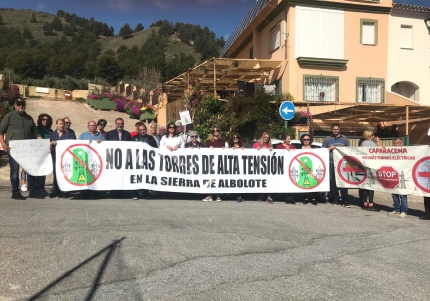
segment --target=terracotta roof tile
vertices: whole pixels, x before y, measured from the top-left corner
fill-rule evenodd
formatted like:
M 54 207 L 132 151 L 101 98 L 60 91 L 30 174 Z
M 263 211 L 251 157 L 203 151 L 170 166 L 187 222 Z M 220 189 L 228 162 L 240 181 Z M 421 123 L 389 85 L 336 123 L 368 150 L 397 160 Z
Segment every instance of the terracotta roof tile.
M 393 3 L 393 8 L 400 9 L 408 10 L 412 11 L 421 12 L 429 12 L 430 14 L 430 7 L 419 6 L 415 5 L 403 4 L 397 3 Z

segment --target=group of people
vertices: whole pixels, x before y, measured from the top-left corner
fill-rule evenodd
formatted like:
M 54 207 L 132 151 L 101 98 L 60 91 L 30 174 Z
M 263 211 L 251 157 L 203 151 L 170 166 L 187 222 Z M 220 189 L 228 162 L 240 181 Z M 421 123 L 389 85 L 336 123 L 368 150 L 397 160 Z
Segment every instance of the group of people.
M 185 134 L 179 136 L 177 126 L 172 122 L 167 125 L 167 131 L 165 135 L 160 135 L 157 131 L 157 125 L 153 122 L 149 124 L 149 132 L 146 123 L 140 122 L 135 123 L 136 130 L 132 132 L 125 131 L 123 118 L 116 118 L 115 123 L 115 129 L 105 132 L 107 122 L 104 118 L 97 121 L 89 121 L 87 125 L 88 131 L 80 134 L 78 140 L 85 140 L 100 142 L 104 141 L 139 141 L 155 148 L 162 148 L 174 151 L 180 148 L 221 148 L 244 149 L 243 138 L 237 133 L 232 133 L 227 141 L 217 126 L 212 126 L 210 135 L 203 143 L 191 124 L 186 126 Z M 55 166 L 56 157 L 55 150 L 58 141 L 62 140 L 77 139 L 75 131 L 71 128 L 72 123 L 69 117 L 60 118 L 55 121 L 55 130 L 51 129 L 53 122 L 52 117 L 44 113 L 38 116 L 37 123 L 25 112 L 26 104 L 25 100 L 19 99 L 14 102 L 14 111 L 7 114 L 3 119 L 0 126 L 0 143 L 4 151 L 10 151 L 9 141 L 13 140 L 36 139 L 49 139 L 54 166 L 54 175 L 53 186 L 49 194 L 45 189 L 46 176 L 27 175 L 27 186 L 29 193 L 28 197 L 42 199 L 47 196 L 53 197 L 60 196 L 65 196 L 68 192 L 61 192 L 56 179 Z M 346 147 L 350 146 L 348 138 L 340 133 L 340 125 L 336 123 L 331 126 L 332 134 L 325 139 L 322 146 L 330 151 L 330 196 L 334 207 L 340 204 L 347 208 L 351 207 L 349 202 L 347 189 L 336 186 L 333 150 L 337 147 Z M 12 199 L 25 200 L 26 198 L 21 194 L 19 184 L 19 164 L 9 155 L 10 175 L 10 180 L 12 188 Z M 393 194 L 394 211 L 390 215 L 406 216 L 408 211 L 407 196 Z M 359 194 L 363 210 L 377 211 L 374 202 L 374 191 L 370 190 L 360 189 Z M 264 132 L 259 141 L 255 142 L 253 148 L 258 150 L 263 149 L 273 150 L 270 133 Z M 380 141 L 371 131 L 364 131 L 362 146 L 378 146 Z M 291 137 L 283 134 L 282 139 L 283 143 L 276 147 L 280 150 L 292 151 L 296 148 L 291 144 Z M 311 134 L 303 134 L 300 138 L 302 150 L 313 148 Z M 318 194 L 313 193 L 304 193 L 300 195 L 304 204 L 311 202 L 316 205 Z M 430 197 L 425 197 L 425 215 L 420 219 L 430 219 Z M 284 198 L 286 203 L 295 204 L 294 195 L 285 193 Z M 209 195 L 202 201 L 222 201 L 220 195 L 213 196 Z M 269 195 L 265 196 L 260 195 L 258 200 L 273 203 L 273 198 Z M 140 195 L 145 195 L 146 191 L 140 190 L 135 193 L 133 198 L 138 199 Z M 403 146 L 402 139 L 395 139 L 394 146 Z M 239 195 L 236 202 L 240 202 L 244 199 Z

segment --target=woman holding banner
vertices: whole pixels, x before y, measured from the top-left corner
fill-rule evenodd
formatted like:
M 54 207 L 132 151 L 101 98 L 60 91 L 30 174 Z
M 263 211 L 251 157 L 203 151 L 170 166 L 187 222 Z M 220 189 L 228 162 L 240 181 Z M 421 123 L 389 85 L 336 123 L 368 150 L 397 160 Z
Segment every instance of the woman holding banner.
M 49 195 L 50 198 L 53 198 L 61 194 L 57 181 L 56 174 L 56 149 L 57 141 L 72 139 L 70 140 L 76 139 L 74 132 L 69 132 L 65 130 L 65 123 L 64 119 L 57 119 L 56 124 L 56 130 L 49 133 L 49 136 L 51 148 L 51 153 L 53 164 L 53 173 L 54 177 L 53 182 L 53 186 L 50 194 Z M 66 195 L 62 194 L 63 198 Z
M 313 137 L 309 134 L 303 134 L 300 138 L 301 143 L 302 145 L 302 149 L 308 150 L 313 148 L 312 147 Z M 313 205 L 317 205 L 317 203 L 316 199 L 319 195 L 319 193 L 311 192 L 313 193 L 305 193 L 304 196 L 303 204 L 306 205 L 310 198 Z
M 264 132 L 259 141 L 258 141 L 253 145 L 253 149 L 258 149 L 256 150 L 264 149 L 268 149 L 271 151 L 273 150 L 273 146 L 271 142 L 271 138 L 269 133 L 265 132 Z M 266 202 L 272 204 L 274 204 L 274 202 L 271 196 L 269 194 L 266 199 Z M 264 195 L 260 195 L 258 201 L 263 201 L 264 199 Z
M 374 192 L 373 190 L 363 189 L 359 189 L 359 195 L 361 199 L 363 205 L 362 209 L 364 210 L 373 211 L 380 211 L 374 207 Z M 376 147 L 380 145 L 380 141 L 378 137 L 376 137 L 376 139 L 377 143 L 374 142 L 374 135 L 372 131 L 366 130 L 363 134 L 363 141 L 361 144 L 362 147 Z
M 216 148 L 222 148 L 224 149 L 226 145 L 226 141 L 222 138 L 221 132 L 217 126 L 213 126 L 212 129 L 211 133 L 205 142 L 205 147 L 213 149 Z M 210 195 L 205 198 L 202 201 L 206 202 L 213 201 L 212 195 Z M 216 199 L 217 203 L 222 201 L 219 195 L 218 196 L 217 194 Z
M 289 151 L 291 150 L 295 150 L 295 148 L 292 144 L 291 146 L 291 136 L 286 134 L 283 134 L 281 137 L 283 143 L 278 145 L 276 148 L 281 150 L 282 149 Z M 295 204 L 294 197 L 294 195 L 292 194 L 287 193 L 286 195 L 285 193 L 285 203 L 288 204 Z
M 167 130 L 166 135 L 165 135 L 161 138 L 159 148 L 162 149 L 168 149 L 171 151 L 175 151 L 179 148 L 181 144 L 181 140 L 177 133 L 177 128 L 174 122 L 170 122 L 167 126 Z
M 228 144 L 229 144 L 229 148 L 236 149 L 244 149 L 243 142 L 241 136 L 237 133 L 232 133 L 230 136 Z M 242 202 L 243 200 L 241 196 L 238 196 L 237 198 L 237 202 Z
M 43 139 L 48 139 L 49 135 L 52 131 L 51 127 L 53 122 L 51 116 L 47 114 L 43 113 L 38 116 L 38 117 L 36 129 L 38 130 L 41 135 Z M 49 195 L 47 191 L 45 190 L 45 186 L 46 176 L 36 176 L 36 189 L 45 197 Z

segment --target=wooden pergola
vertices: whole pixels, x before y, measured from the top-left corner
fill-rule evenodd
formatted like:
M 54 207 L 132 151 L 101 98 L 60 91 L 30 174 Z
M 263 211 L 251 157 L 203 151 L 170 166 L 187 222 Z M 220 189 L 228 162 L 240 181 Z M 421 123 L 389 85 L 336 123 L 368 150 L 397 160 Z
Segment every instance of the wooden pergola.
M 201 86 L 205 92 L 215 95 L 217 90 L 234 91 L 238 89 L 237 81 L 259 83 L 264 84 L 270 72 L 281 67 L 282 61 L 254 59 L 240 59 L 212 58 L 174 78 L 166 82 L 164 85 L 168 90 L 169 102 L 182 98 L 188 90 L 197 85 Z
M 396 123 L 405 124 L 406 135 L 406 139 L 408 139 L 409 133 L 409 123 L 412 122 L 430 120 L 430 106 L 414 105 L 408 105 L 359 103 L 339 103 L 335 104 L 331 103 L 311 102 L 295 102 L 296 106 L 306 107 L 319 106 L 325 106 L 328 108 L 324 112 L 313 114 L 313 118 L 316 122 L 321 121 L 333 123 L 338 122 L 338 123 L 347 122 L 364 123 L 366 122 L 371 124 L 382 123 L 388 123 L 392 124 Z

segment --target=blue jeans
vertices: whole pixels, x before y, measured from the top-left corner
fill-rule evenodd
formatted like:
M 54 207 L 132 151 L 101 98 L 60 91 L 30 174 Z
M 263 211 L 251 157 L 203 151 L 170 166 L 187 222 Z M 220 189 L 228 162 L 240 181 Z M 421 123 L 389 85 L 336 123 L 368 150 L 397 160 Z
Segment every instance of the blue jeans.
M 342 196 L 342 200 L 344 204 L 348 204 L 348 189 L 344 188 L 338 188 L 336 184 L 336 176 L 335 172 L 334 163 L 330 161 L 330 193 L 333 200 L 333 202 L 338 203 L 340 199 L 338 190 L 340 190 L 341 196 Z
M 407 195 L 392 194 L 392 196 L 394 204 L 394 210 L 397 212 L 402 212 L 407 213 L 408 211 L 408 206 Z
M 12 188 L 12 193 L 17 193 L 20 191 L 19 186 L 19 164 L 14 160 L 10 154 L 9 155 L 10 175 L 10 180 Z M 29 193 L 37 191 L 36 190 L 36 177 L 32 176 L 29 174 L 27 174 L 27 183 Z

